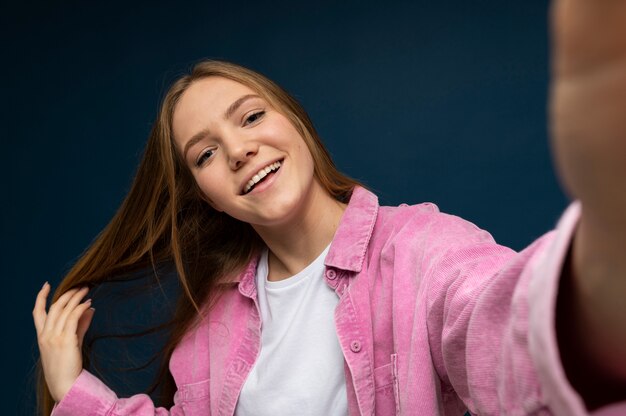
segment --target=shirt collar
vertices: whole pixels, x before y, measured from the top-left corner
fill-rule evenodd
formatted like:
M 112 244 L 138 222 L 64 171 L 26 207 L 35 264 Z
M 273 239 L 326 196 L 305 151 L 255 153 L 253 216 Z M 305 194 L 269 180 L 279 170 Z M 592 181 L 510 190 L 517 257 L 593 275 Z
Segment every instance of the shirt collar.
M 361 271 L 366 252 L 373 230 L 377 217 L 379 205 L 377 197 L 371 192 L 361 187 L 357 186 L 353 191 L 350 201 L 343 215 L 331 244 L 330 249 L 325 261 L 325 265 L 349 271 L 357 272 Z
M 350 200 L 342 216 L 325 260 L 325 265 L 349 271 L 357 272 L 361 271 L 366 252 L 377 217 L 379 207 L 377 195 L 357 185 L 352 193 Z M 260 253 L 252 258 L 243 271 L 230 282 L 239 283 L 239 288 L 242 293 L 249 295 L 255 291 L 255 282 L 256 270 Z

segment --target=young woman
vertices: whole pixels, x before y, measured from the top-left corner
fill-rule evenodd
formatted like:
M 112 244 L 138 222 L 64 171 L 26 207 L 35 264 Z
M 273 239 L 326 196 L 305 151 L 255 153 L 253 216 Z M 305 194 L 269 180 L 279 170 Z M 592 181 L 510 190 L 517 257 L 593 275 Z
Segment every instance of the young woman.
M 626 292 L 626 267 L 623 252 L 626 230 L 624 107 L 626 103 L 626 35 L 624 2 L 570 0 L 555 3 L 555 71 L 552 121 L 556 152 L 566 185 L 579 200 L 567 210 L 557 228 L 518 254 L 494 243 L 489 234 L 458 218 L 440 213 L 433 205 L 379 207 L 376 196 L 336 170 L 303 109 L 279 87 L 257 73 L 229 63 L 208 61 L 196 65 L 191 74 L 178 80 L 167 93 L 131 191 L 114 219 L 62 282 L 47 313 L 48 283 L 41 289 L 33 311 L 44 378 L 44 413 L 58 415 L 118 415 L 433 414 L 540 414 L 580 415 L 599 408 L 603 415 L 626 414 L 626 347 L 626 311 L 621 300 Z M 83 367 L 81 344 L 94 312 L 84 299 L 88 287 L 139 267 L 169 261 L 175 262 L 183 291 L 175 317 L 177 326 L 165 351 L 176 387 L 170 408 L 157 408 L 145 394 L 122 399 Z M 592 385 L 581 369 L 592 368 Z M 566 325 L 574 316 L 577 327 Z

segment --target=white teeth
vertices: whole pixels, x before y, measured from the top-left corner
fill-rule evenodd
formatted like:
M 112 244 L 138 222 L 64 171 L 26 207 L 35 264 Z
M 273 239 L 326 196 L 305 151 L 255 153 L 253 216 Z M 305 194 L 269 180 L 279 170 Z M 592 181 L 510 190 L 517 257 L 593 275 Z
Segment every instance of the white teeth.
M 277 170 L 281 166 L 281 162 L 275 162 L 263 168 L 253 176 L 244 188 L 244 194 L 249 192 L 254 186 L 257 183 L 271 172 Z

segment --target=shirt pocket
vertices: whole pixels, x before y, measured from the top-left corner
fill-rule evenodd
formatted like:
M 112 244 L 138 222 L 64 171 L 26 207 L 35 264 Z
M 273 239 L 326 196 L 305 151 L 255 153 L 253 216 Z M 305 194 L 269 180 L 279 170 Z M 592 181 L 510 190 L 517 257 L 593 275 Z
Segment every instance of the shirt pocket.
M 210 380 L 208 379 L 199 382 L 182 385 L 177 393 L 180 404 L 184 412 L 185 416 L 193 416 L 200 415 L 205 416 L 210 415 Z
M 399 396 L 397 372 L 397 355 L 392 353 L 390 363 L 376 368 L 374 370 L 375 396 L 375 407 L 377 415 L 395 415 L 399 414 Z

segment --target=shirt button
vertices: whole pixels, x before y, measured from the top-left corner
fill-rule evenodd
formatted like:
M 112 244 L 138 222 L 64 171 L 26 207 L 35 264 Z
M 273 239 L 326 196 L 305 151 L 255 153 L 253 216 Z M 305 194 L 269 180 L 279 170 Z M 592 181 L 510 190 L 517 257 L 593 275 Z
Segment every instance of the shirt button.
M 352 341 L 350 345 L 350 348 L 352 352 L 357 353 L 361 351 L 361 345 L 359 341 Z
M 335 280 L 337 276 L 336 271 L 332 269 L 328 269 L 326 272 L 326 277 L 331 280 Z

